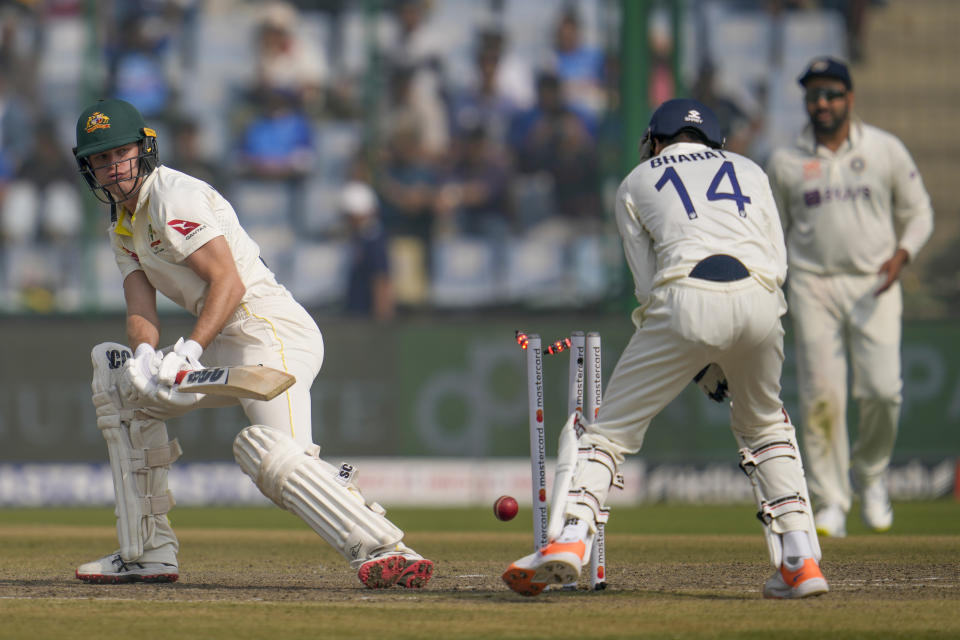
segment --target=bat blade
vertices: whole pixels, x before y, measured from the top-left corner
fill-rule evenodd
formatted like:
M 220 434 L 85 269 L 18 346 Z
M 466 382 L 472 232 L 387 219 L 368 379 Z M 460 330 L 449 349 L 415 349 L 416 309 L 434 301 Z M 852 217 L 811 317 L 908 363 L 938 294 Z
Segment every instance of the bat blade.
M 250 365 L 240 365 L 227 367 L 216 367 L 180 372 L 177 377 L 178 390 L 182 392 L 196 393 L 262 400 L 271 400 L 294 384 L 296 380 L 292 374 L 269 367 Z

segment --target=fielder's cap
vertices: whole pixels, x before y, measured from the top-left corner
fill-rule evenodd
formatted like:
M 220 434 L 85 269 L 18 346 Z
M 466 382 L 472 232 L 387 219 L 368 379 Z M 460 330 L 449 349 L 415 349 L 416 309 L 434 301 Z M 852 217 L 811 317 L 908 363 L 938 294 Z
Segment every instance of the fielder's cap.
M 147 136 L 156 137 L 155 131 L 146 127 L 143 117 L 131 103 L 118 99 L 101 100 L 86 108 L 78 119 L 76 129 L 77 145 L 74 149 L 75 157 L 82 158 L 137 141 Z
M 372 188 L 368 185 L 361 182 L 355 181 L 349 183 L 343 188 L 340 198 L 340 207 L 343 212 L 352 216 L 363 216 L 372 215 L 377 209 L 377 197 Z
M 822 56 L 812 60 L 798 79 L 800 85 L 805 86 L 808 81 L 815 78 L 831 78 L 839 80 L 843 83 L 848 90 L 852 89 L 852 79 L 847 65 L 838 59 L 827 56 Z
M 696 100 L 684 98 L 679 98 L 666 101 L 660 105 L 652 115 L 648 130 L 649 135 L 654 138 L 670 138 L 686 128 L 691 128 L 700 132 L 710 144 L 716 147 L 721 147 L 724 141 L 719 122 L 712 110 L 702 103 Z

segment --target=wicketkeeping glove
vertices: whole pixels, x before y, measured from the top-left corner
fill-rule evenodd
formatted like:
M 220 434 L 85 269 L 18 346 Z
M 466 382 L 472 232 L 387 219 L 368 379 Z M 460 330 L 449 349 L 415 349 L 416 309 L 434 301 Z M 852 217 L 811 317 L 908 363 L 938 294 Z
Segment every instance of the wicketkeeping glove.
M 729 397 L 727 380 L 720 366 L 715 363 L 711 363 L 697 374 L 692 380 L 698 385 L 711 400 L 721 403 Z
M 159 383 L 169 386 L 175 385 L 177 373 L 184 369 L 193 370 L 203 368 L 199 360 L 203 352 L 202 346 L 194 340 L 185 340 L 181 337 L 175 345 L 172 351 L 163 356 L 157 376 Z

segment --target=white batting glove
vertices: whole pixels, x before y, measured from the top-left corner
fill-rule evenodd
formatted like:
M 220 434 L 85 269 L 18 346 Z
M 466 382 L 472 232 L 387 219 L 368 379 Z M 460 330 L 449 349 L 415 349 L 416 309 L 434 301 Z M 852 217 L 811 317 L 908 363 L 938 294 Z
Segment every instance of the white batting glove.
M 162 357 L 152 346 L 146 343 L 141 343 L 136 349 L 132 358 L 125 363 L 124 373 L 133 388 L 143 396 L 149 397 L 155 393 L 158 387 L 157 374 L 159 370 Z
M 693 380 L 704 392 L 711 400 L 721 403 L 729 396 L 728 389 L 728 384 L 724 374 L 720 366 L 715 363 L 711 363 L 697 374 Z
M 158 383 L 172 387 L 175 383 L 177 374 L 184 369 L 192 370 L 204 368 L 199 361 L 203 351 L 202 345 L 193 340 L 185 340 L 181 337 L 175 345 L 172 351 L 163 356 L 157 376 Z

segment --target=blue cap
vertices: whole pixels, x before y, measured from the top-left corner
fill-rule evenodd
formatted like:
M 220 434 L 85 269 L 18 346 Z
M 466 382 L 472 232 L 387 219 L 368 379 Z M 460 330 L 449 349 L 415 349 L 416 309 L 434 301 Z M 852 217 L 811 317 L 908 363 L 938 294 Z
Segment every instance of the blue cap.
M 654 138 L 670 138 L 686 128 L 691 128 L 700 132 L 712 146 L 718 148 L 722 146 L 724 141 L 719 122 L 716 116 L 707 106 L 696 100 L 684 98 L 667 100 L 659 106 L 651 117 L 647 133 Z
M 847 65 L 843 62 L 837 59 L 827 56 L 822 56 L 812 60 L 803 73 L 798 79 L 799 84 L 805 86 L 808 80 L 815 78 L 831 78 L 839 80 L 843 83 L 848 90 L 852 89 L 852 79 Z

